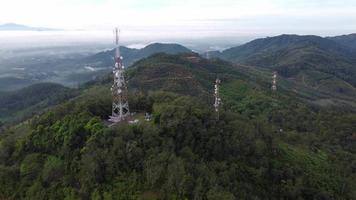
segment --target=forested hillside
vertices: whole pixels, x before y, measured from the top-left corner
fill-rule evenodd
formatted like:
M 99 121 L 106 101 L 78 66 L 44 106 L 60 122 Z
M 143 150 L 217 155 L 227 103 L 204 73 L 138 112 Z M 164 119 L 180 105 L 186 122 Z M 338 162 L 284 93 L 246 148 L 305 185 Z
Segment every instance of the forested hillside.
M 355 107 L 356 84 L 355 80 L 356 74 L 356 52 L 352 45 L 356 41 L 352 35 L 329 38 L 323 38 L 318 36 L 280 35 L 280 36 L 257 39 L 243 45 L 231 48 L 221 52 L 211 54 L 212 57 L 218 57 L 241 65 L 242 64 L 260 70 L 268 69 L 277 71 L 280 77 L 282 77 L 286 80 L 285 84 L 290 90 L 295 92 L 317 105 L 342 106 L 346 105 Z M 344 44 L 349 42 L 349 45 Z
M 228 49 L 222 52 L 223 56 L 222 57 L 230 61 L 243 63 L 261 67 L 272 68 L 276 70 L 281 74 L 287 77 L 295 76 L 300 72 L 306 70 L 312 70 L 335 75 L 337 77 L 347 81 L 355 86 L 356 83 L 353 78 L 356 73 L 356 68 L 354 68 L 356 51 L 332 40 L 316 36 L 281 35 L 281 36 L 258 39 L 238 47 Z
M 70 98 L 75 96 L 78 92 L 73 89 L 66 88 L 61 85 L 52 83 L 39 83 L 24 88 L 16 91 L 6 92 L 0 93 L 0 120 L 8 122 L 19 121 L 31 116 L 36 113 L 47 107 L 58 104 Z
M 336 42 L 346 46 L 353 49 L 356 49 L 356 34 L 354 33 L 355 34 L 344 35 L 332 37 L 328 37 L 328 39 L 330 39 Z
M 353 111 L 312 106 L 292 92 L 282 88 L 276 92 L 270 92 L 270 71 L 259 71 L 219 60 L 206 60 L 195 54 L 175 55 L 158 54 L 137 62 L 127 73 L 130 95 L 129 99 L 131 111 L 137 113 L 133 116 L 142 120 L 136 124 L 121 123 L 110 127 L 106 126 L 106 120 L 111 111 L 110 79 L 105 79 L 82 88 L 80 95 L 61 104 L 18 125 L 2 130 L 0 136 L 0 199 L 199 199 L 203 200 L 234 199 L 356 199 L 356 185 L 354 181 L 356 177 L 356 115 Z M 219 118 L 212 108 L 212 96 L 214 80 L 217 76 L 222 80 L 221 93 L 223 104 Z M 152 113 L 153 117 L 151 121 L 144 121 L 141 116 L 147 112 Z

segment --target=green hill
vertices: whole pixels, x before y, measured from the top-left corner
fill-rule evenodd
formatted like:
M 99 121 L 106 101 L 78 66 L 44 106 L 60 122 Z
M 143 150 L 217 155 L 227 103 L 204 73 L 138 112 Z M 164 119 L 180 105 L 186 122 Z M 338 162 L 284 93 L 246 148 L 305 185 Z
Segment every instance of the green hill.
M 291 77 L 304 70 L 315 70 L 335 75 L 337 77 L 356 85 L 353 77 L 356 75 L 355 60 L 354 60 L 356 52 L 331 40 L 316 36 L 281 35 L 281 36 L 258 39 L 238 47 L 228 49 L 222 52 L 224 58 L 230 61 L 261 67 L 271 68 L 277 70 L 281 74 L 287 77 Z
M 129 99 L 131 112 L 136 112 L 133 118 L 142 119 L 136 124 L 123 123 L 108 127 L 105 120 L 111 111 L 110 78 L 91 83 L 80 89 L 80 94 L 42 113 L 23 123 L 2 130 L 0 136 L 0 198 L 5 199 L 167 199 L 337 199 L 354 199 L 356 192 L 354 164 L 356 160 L 355 126 L 356 114 L 350 111 L 346 111 L 311 107 L 288 91 L 282 89 L 277 93 L 272 93 L 268 84 L 270 71 L 235 65 L 219 60 L 206 60 L 195 54 L 170 55 L 156 54 L 138 62 L 127 71 L 130 94 Z M 213 86 L 216 75 L 222 79 L 221 92 L 223 103 L 219 117 L 213 110 L 211 100 Z M 153 114 L 151 121 L 144 121 L 142 116 L 146 111 Z
M 190 54 L 171 55 L 165 54 L 156 54 L 138 62 L 129 69 L 129 80 L 130 86 L 147 91 L 162 90 L 188 95 L 193 95 L 198 96 L 207 95 L 210 91 L 212 87 L 212 83 L 218 75 L 222 78 L 226 78 L 230 76 L 236 76 L 241 75 L 230 63 L 220 61 L 212 62 L 202 58 L 197 54 L 190 53 Z M 231 74 L 224 73 L 226 72 L 231 72 Z

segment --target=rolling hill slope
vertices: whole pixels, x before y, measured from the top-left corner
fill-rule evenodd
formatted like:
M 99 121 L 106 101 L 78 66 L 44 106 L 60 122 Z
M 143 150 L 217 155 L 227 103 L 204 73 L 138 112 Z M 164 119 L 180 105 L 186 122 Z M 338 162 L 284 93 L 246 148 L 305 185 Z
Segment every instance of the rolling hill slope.
M 58 104 L 66 100 L 75 96 L 76 94 L 75 90 L 67 88 L 59 84 L 49 83 L 38 83 L 40 84 L 35 84 L 16 91 L 6 92 L 0 93 L 0 120 L 5 122 L 9 122 L 20 121 L 41 112 L 44 109 L 54 105 Z
M 155 90 L 160 90 L 173 92 L 182 94 L 197 95 L 195 96 L 204 95 L 211 92 L 212 84 L 217 76 L 223 79 L 230 77 L 235 77 L 241 75 L 230 63 L 219 61 L 212 62 L 202 58 L 197 54 L 190 53 L 190 54 L 171 55 L 165 54 L 156 54 L 138 62 L 129 69 L 129 83 L 132 88 L 141 88 L 146 91 Z M 228 72 L 232 72 L 229 75 Z

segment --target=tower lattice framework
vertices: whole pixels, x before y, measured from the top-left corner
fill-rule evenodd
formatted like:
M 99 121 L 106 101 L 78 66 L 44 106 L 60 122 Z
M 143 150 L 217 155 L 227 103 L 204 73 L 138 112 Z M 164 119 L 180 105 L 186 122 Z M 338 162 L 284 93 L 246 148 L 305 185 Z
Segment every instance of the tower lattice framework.
M 271 87 L 272 91 L 276 91 L 277 89 L 277 73 L 278 72 L 274 71 L 272 77 L 272 86 Z
M 112 102 L 112 114 L 110 117 L 109 121 L 116 123 L 126 119 L 126 117 L 130 115 L 128 100 L 128 92 L 124 74 L 125 70 L 124 66 L 122 62 L 122 57 L 120 54 L 119 35 L 119 31 L 116 27 L 115 32 L 115 42 L 116 46 L 115 55 L 115 63 L 113 69 L 113 77 L 114 81 L 112 86 L 111 89 L 113 101 Z
M 215 84 L 214 87 L 214 98 L 215 96 L 214 107 L 215 111 L 217 114 L 217 118 L 219 118 L 219 108 L 222 103 L 219 92 L 219 86 L 221 82 L 220 79 L 216 78 Z

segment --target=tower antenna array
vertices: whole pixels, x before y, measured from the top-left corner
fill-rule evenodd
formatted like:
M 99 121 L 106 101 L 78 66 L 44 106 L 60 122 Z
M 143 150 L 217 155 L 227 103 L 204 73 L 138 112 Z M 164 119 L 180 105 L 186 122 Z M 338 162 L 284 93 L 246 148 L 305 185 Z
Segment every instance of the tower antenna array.
M 217 113 L 218 119 L 219 117 L 219 108 L 222 102 L 219 94 L 219 87 L 221 82 L 220 79 L 216 78 L 215 84 L 214 87 L 214 95 L 215 99 L 214 106 L 215 112 Z
M 130 115 L 129 109 L 128 98 L 128 93 L 124 75 L 125 70 L 124 66 L 122 62 L 122 57 L 120 53 L 119 34 L 120 32 L 118 28 L 115 28 L 115 42 L 116 46 L 115 55 L 115 63 L 113 69 L 113 77 L 114 81 L 112 86 L 111 89 L 113 101 L 112 102 L 112 114 L 109 119 L 110 122 L 116 123 L 126 119 L 126 117 Z
M 272 77 L 272 88 L 271 86 L 272 91 L 276 91 L 277 89 L 277 73 L 278 72 L 274 71 Z

